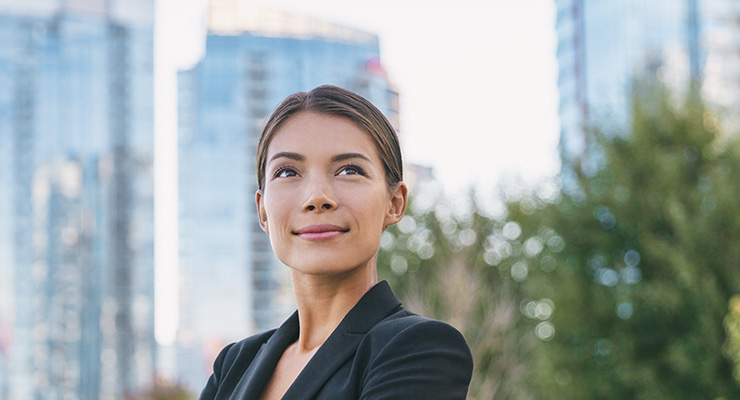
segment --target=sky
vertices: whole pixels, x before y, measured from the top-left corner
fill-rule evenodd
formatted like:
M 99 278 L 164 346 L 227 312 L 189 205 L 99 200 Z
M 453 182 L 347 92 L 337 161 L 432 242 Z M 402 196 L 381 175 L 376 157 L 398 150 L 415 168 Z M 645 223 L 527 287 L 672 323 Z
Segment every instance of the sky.
M 558 131 L 554 15 L 554 2 L 550 0 L 462 0 L 454 1 L 378 0 L 366 3 L 331 0 L 309 2 L 279 0 L 270 2 L 275 6 L 343 23 L 376 33 L 380 37 L 382 61 L 401 94 L 401 137 L 407 161 L 433 166 L 439 179 L 448 191 L 456 192 L 474 184 L 484 193 L 506 179 L 532 184 L 556 173 L 559 166 L 557 155 Z
M 553 0 L 376 0 L 365 2 L 350 0 L 248 0 L 254 4 L 264 5 L 292 13 L 314 17 L 374 33 L 380 37 L 381 60 L 400 93 L 401 122 L 400 133 L 405 158 L 409 162 L 433 167 L 447 192 L 455 193 L 474 185 L 484 193 L 502 184 L 518 183 L 533 185 L 556 174 L 559 168 L 557 152 L 558 135 L 555 6 Z M 173 29 L 190 29 L 190 34 L 200 34 L 194 27 L 202 16 L 208 0 L 164 0 L 173 6 L 172 19 Z M 174 55 L 179 65 L 188 65 L 201 48 L 190 45 Z M 176 36 L 184 37 L 182 30 Z

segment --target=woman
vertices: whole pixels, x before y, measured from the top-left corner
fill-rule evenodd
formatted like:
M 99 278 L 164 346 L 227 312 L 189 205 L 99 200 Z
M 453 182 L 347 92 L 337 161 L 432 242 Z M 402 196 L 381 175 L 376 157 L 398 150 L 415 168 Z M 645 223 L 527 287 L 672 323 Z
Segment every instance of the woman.
M 260 225 L 269 236 L 274 253 L 290 270 L 298 310 L 278 329 L 255 335 L 223 349 L 215 361 L 213 374 L 200 395 L 203 399 L 464 399 L 472 372 L 472 358 L 467 344 L 459 332 L 447 324 L 415 315 L 403 308 L 385 281 L 377 283 L 376 262 L 381 234 L 386 227 L 401 221 L 406 205 L 408 188 L 402 180 L 401 152 L 395 131 L 380 111 L 360 96 L 334 86 L 321 86 L 309 92 L 290 95 L 271 115 L 262 133 L 257 150 L 258 189 L 256 199 Z

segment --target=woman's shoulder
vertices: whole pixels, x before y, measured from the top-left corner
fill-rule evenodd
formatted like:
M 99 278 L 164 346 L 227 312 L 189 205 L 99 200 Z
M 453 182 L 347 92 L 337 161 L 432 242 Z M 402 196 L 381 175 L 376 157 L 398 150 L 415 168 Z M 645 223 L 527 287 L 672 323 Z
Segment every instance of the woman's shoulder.
M 216 360 L 220 359 L 221 363 L 229 365 L 234 363 L 238 359 L 247 359 L 251 360 L 262 345 L 275 333 L 276 329 L 272 329 L 264 332 L 258 333 L 243 339 L 237 342 L 234 342 L 224 347 L 221 351 Z
M 238 364 L 249 364 L 253 359 L 261 347 L 269 341 L 272 341 L 283 349 L 298 336 L 298 317 L 297 312 L 291 315 L 279 328 L 270 330 L 255 334 L 225 347 L 217 357 L 216 362 L 226 366 Z
M 276 328 L 271 330 L 252 335 L 237 342 L 230 343 L 221 350 L 214 362 L 214 373 L 218 369 L 223 374 L 232 373 L 247 369 L 262 346 L 271 338 L 276 331 Z
M 420 316 L 402 308 L 383 319 L 368 332 L 358 350 L 359 359 L 365 364 L 363 394 L 370 398 L 380 398 L 389 393 L 395 398 L 435 398 L 464 399 L 472 375 L 473 365 L 472 355 L 463 335 L 455 328 L 448 323 Z
M 448 323 L 418 315 L 405 309 L 401 309 L 384 319 L 366 334 L 366 340 L 370 342 L 371 352 L 380 359 L 387 357 L 402 357 L 406 354 L 413 354 L 413 358 L 420 362 L 443 361 L 451 365 L 456 365 L 463 370 L 468 370 L 472 372 L 473 362 L 471 351 L 463 334 L 457 329 Z
M 391 339 L 396 338 L 402 339 L 407 338 L 419 341 L 427 340 L 448 342 L 452 345 L 457 345 L 463 347 L 467 350 L 468 346 L 461 332 L 449 324 L 445 322 L 430 318 L 421 316 L 401 307 L 397 310 L 383 319 L 368 332 L 368 337 L 374 338 L 386 342 Z
M 224 347 L 217 356 L 213 364 L 213 371 L 200 395 L 200 399 L 214 399 L 218 391 L 230 392 L 237 384 L 246 370 L 252 362 L 256 354 L 263 344 L 274 334 L 275 330 L 272 330 L 250 336 L 238 342 L 234 342 Z
M 240 341 L 231 343 L 225 346 L 219 353 L 214 362 L 214 376 L 226 375 L 236 370 L 246 370 L 254 358 L 260 347 L 274 334 L 275 329 L 250 336 Z

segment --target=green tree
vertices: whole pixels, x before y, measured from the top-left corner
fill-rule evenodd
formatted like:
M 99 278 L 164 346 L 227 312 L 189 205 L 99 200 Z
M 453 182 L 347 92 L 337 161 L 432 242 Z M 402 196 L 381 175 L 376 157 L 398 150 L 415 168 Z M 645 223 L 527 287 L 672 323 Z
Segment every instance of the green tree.
M 645 91 L 634 101 L 631 129 L 623 135 L 608 136 L 595 132 L 604 166 L 592 175 L 583 174 L 578 164 L 570 165 L 575 181 L 566 182 L 560 200 L 551 204 L 526 199 L 509 205 L 509 218 L 521 227 L 523 247 L 533 250 L 504 259 L 497 267 L 514 273 L 528 272 L 520 287 L 524 298 L 531 298 L 522 309 L 541 339 L 531 353 L 527 381 L 538 390 L 538 399 L 695 399 L 740 398 L 740 387 L 733 378 L 731 362 L 723 351 L 727 339 L 723 324 L 729 299 L 740 292 L 740 153 L 737 141 L 718 133 L 710 113 L 696 100 L 676 107 L 662 91 Z M 552 309 L 551 317 L 542 322 L 536 308 L 544 304 Z
M 380 277 L 388 280 L 407 308 L 420 314 L 446 321 L 460 330 L 468 341 L 475 361 L 473 377 L 468 398 L 474 399 L 531 399 L 532 394 L 523 381 L 526 373 L 526 353 L 532 346 L 533 337 L 521 334 L 520 294 L 517 283 L 509 277 L 504 276 L 485 259 L 490 257 L 488 249 L 495 245 L 491 238 L 500 235 L 504 222 L 486 216 L 473 201 L 465 207 L 467 212 L 452 212 L 456 207 L 440 195 L 416 194 L 420 198 L 424 197 L 429 207 L 417 207 L 417 203 L 412 201 L 403 220 L 395 226 L 389 227 L 382 237 L 378 266 Z
M 452 323 L 466 335 L 476 362 L 470 393 L 471 399 L 740 399 L 740 382 L 736 379 L 740 365 L 740 318 L 737 313 L 740 280 L 740 144 L 732 136 L 719 133 L 711 114 L 695 99 L 677 107 L 662 90 L 649 89 L 634 100 L 630 130 L 614 136 L 594 132 L 598 147 L 591 156 L 600 159 L 600 169 L 586 175 L 577 163 L 565 165 L 563 189 L 556 198 L 530 195 L 508 203 L 506 219 L 488 217 L 472 200 L 466 212 L 451 212 L 454 207 L 442 197 L 417 192 L 404 220 L 383 234 L 378 270 L 411 310 Z
M 725 319 L 725 327 L 728 338 L 725 347 L 725 351 L 728 356 L 734 363 L 734 376 L 737 383 L 740 384 L 740 295 L 732 297 L 729 303 L 729 311 Z

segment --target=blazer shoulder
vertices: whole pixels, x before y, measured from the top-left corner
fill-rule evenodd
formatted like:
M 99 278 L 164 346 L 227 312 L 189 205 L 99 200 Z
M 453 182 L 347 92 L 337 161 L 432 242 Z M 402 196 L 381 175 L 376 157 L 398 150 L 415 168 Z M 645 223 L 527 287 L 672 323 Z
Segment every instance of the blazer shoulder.
M 236 386 L 244 373 L 250 365 L 261 346 L 271 337 L 275 330 L 265 332 L 254 335 L 240 341 L 229 344 L 222 349 L 216 358 L 213 364 L 213 371 L 201 393 L 199 399 L 202 400 L 211 400 L 217 398 L 219 391 L 230 393 Z
M 420 334 L 424 337 L 428 336 L 441 337 L 450 337 L 452 341 L 464 345 L 467 349 L 467 344 L 462 334 L 454 327 L 445 322 L 421 316 L 410 311 L 402 307 L 401 309 L 388 316 L 381 321 L 368 332 L 369 336 L 386 341 L 400 335 L 400 338 L 416 336 Z
M 417 315 L 402 309 L 387 317 L 367 333 L 364 345 L 358 352 L 365 361 L 367 366 L 362 381 L 362 398 L 373 399 L 412 398 L 465 399 L 473 368 L 472 354 L 462 334 L 455 328 L 444 322 Z
M 221 351 L 215 362 L 218 363 L 222 370 L 228 370 L 233 365 L 238 363 L 251 362 L 257 352 L 264 343 L 273 335 L 276 330 L 273 329 L 268 331 L 262 332 L 248 337 L 240 341 L 229 344 Z

